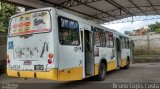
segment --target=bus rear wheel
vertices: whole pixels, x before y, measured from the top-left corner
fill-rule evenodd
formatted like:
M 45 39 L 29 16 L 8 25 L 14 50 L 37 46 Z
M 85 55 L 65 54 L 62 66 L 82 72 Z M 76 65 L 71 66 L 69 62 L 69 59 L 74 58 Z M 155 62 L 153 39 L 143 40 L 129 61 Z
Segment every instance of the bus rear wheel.
M 124 66 L 124 69 L 128 69 L 130 64 L 129 57 L 127 60 L 126 66 Z
M 96 75 L 96 80 L 101 81 L 103 81 L 105 79 L 106 75 L 106 65 L 104 63 L 100 63 L 99 72 L 97 76 Z

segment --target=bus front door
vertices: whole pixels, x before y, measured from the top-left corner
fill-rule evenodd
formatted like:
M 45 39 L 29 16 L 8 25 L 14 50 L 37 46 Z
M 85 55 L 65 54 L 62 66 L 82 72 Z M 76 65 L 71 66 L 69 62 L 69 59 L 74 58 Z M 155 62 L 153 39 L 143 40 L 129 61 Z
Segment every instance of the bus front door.
M 94 63 L 93 48 L 93 41 L 92 37 L 93 39 L 92 35 L 93 37 L 92 32 L 88 31 L 89 30 L 84 30 L 83 36 L 83 40 L 84 54 L 84 60 L 85 64 L 84 62 L 85 72 L 84 70 L 85 74 L 85 77 L 92 76 L 94 75 Z

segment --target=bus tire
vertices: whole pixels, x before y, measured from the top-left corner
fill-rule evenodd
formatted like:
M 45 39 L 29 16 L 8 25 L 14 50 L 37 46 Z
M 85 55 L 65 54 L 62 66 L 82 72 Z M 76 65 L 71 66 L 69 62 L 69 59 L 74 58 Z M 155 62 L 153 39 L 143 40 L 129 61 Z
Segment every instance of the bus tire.
M 106 75 L 106 67 L 105 63 L 100 63 L 99 70 L 99 72 L 97 76 L 96 75 L 96 80 L 101 81 L 103 81 L 105 79 Z
M 130 64 L 130 58 L 128 56 L 126 66 L 124 66 L 124 69 L 128 69 Z

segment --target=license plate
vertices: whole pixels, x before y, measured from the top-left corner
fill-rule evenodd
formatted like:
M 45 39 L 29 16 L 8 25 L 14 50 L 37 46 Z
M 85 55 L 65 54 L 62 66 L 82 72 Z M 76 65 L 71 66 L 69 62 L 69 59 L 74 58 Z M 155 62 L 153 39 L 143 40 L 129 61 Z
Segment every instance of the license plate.
M 34 70 L 44 70 L 44 65 L 34 65 Z

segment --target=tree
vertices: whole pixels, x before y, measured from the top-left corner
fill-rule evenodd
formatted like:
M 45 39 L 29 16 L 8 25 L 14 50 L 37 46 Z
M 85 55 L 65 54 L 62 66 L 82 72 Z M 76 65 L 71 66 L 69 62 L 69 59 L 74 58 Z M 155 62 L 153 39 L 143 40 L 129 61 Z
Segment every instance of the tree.
M 156 33 L 160 33 L 160 28 L 159 28 L 155 30 Z
M 151 32 L 156 32 L 156 30 L 160 28 L 160 23 L 157 22 L 154 24 L 149 25 L 150 30 L 148 31 Z
M 5 33 L 8 32 L 9 20 L 12 15 L 16 14 L 16 6 L 11 4 L 5 3 L 4 0 L 0 1 L 0 32 L 3 33 L 1 32 Z

